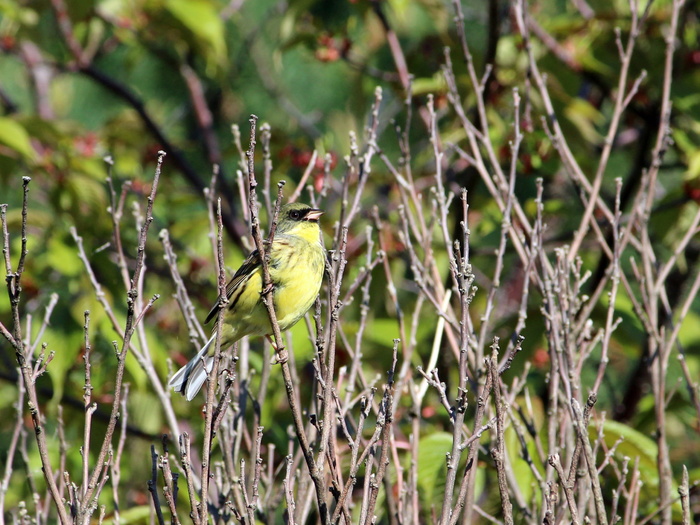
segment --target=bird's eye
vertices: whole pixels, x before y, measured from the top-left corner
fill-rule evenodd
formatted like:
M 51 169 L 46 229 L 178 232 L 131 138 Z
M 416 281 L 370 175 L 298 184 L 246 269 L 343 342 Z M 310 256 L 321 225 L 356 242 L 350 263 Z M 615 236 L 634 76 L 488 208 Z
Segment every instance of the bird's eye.
M 290 213 L 290 218 L 294 220 L 299 220 L 301 217 L 301 212 L 298 210 L 292 210 Z

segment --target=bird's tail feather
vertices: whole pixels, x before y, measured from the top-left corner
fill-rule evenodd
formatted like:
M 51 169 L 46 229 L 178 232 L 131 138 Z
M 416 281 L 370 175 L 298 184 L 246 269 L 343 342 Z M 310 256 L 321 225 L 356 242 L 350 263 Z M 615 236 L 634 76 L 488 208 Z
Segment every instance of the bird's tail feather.
M 207 355 L 210 347 L 215 341 L 216 334 L 214 334 L 192 360 L 174 374 L 168 385 L 178 392 L 182 393 L 188 401 L 191 401 L 199 391 L 212 368 L 214 357 Z

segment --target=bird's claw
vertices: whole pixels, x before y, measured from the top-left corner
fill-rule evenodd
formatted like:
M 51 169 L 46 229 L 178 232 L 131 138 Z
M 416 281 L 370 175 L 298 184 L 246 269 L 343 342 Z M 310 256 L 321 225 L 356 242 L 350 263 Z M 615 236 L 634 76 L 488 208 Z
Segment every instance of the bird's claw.
M 283 364 L 287 362 L 289 358 L 288 356 L 288 352 L 283 348 L 282 350 L 278 352 L 276 351 L 274 355 L 271 360 L 271 364 L 274 365 L 279 364 Z

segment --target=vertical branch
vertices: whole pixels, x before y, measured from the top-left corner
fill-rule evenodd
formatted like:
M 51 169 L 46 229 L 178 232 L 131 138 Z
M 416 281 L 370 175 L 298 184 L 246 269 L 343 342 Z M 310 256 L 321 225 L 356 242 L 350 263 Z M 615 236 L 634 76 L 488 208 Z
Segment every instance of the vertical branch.
M 504 515 L 504 521 L 506 525 L 513 525 L 512 505 L 509 497 L 505 458 L 506 454 L 505 449 L 504 429 L 505 421 L 505 408 L 503 404 L 501 392 L 501 384 L 498 369 L 498 338 L 494 336 L 491 355 L 487 360 L 488 373 L 491 375 L 491 385 L 494 396 L 494 401 L 496 413 L 496 442 L 491 452 L 496 467 L 501 504 L 501 509 Z
M 157 489 L 157 474 L 158 470 L 157 466 L 159 460 L 158 455 L 155 450 L 155 446 L 151 444 L 151 478 L 147 484 L 152 500 L 154 509 L 156 514 L 156 518 L 159 525 L 165 525 L 164 517 L 163 516 Z
M 591 484 L 598 523 L 608 524 L 608 520 L 596 465 L 595 458 L 588 436 L 588 428 L 583 413 L 579 404 L 575 399 L 571 399 L 571 406 L 574 418 L 573 423 L 576 430 L 578 439 L 581 443 Z
M 652 153 L 652 163 L 647 175 L 648 179 L 646 184 L 647 192 L 644 208 L 644 217 L 648 220 L 656 194 L 656 181 L 661 164 L 667 148 L 669 144 L 671 108 L 671 87 L 673 76 L 673 61 L 676 45 L 676 36 L 680 15 L 685 4 L 685 0 L 674 0 L 666 40 L 663 80 L 659 119 L 659 127 L 654 147 Z
M 91 347 L 89 339 L 89 334 L 90 312 L 85 310 L 84 315 L 84 378 L 84 392 L 83 396 L 85 417 L 84 428 L 83 445 L 81 451 L 83 463 L 82 494 L 86 494 L 87 488 L 86 484 L 89 477 L 89 463 L 90 441 L 92 415 L 96 409 L 97 405 L 91 402 L 91 396 L 93 388 L 91 382 Z
M 120 418 L 121 422 L 120 435 L 114 458 L 110 465 L 111 469 L 111 482 L 113 490 L 113 497 L 115 521 L 118 521 L 120 513 L 120 507 L 118 490 L 121 478 L 121 461 L 127 437 L 127 426 L 128 414 L 127 403 L 129 392 L 129 384 L 124 385 L 124 392 L 122 397 Z
M 618 29 L 617 35 L 618 47 L 620 54 L 620 68 L 613 112 L 596 172 L 594 178 L 588 201 L 578 229 L 571 244 L 568 261 L 572 261 L 577 254 L 587 232 L 595 210 L 598 205 L 599 197 L 604 175 L 613 147 L 623 113 L 638 88 L 641 81 L 646 75 L 646 71 L 642 71 L 641 75 L 631 88 L 630 92 L 626 93 L 630 66 L 635 46 L 644 20 L 639 18 L 635 2 L 631 2 L 631 26 L 626 45 L 623 51 Z M 652 2 L 647 1 L 647 11 Z
M 373 386 L 370 390 L 370 397 L 364 396 L 360 396 L 360 411 L 355 438 L 349 438 L 350 454 L 350 468 L 347 481 L 338 499 L 331 521 L 333 524 L 337 523 L 341 513 L 349 514 L 346 501 L 351 494 L 351 490 L 357 481 L 357 474 L 361 465 L 365 460 L 369 454 L 372 448 L 380 438 L 381 426 L 378 424 L 374 434 L 368 442 L 364 451 L 359 455 L 362 434 L 366 420 L 370 413 L 372 408 L 372 399 L 376 391 Z M 367 511 L 365 505 L 363 498 L 363 512 Z M 364 523 L 363 513 L 359 522 Z M 365 477 L 368 479 L 369 475 Z
M 378 425 L 381 426 L 381 439 L 382 443 L 378 469 L 376 477 L 372 476 L 370 482 L 370 490 L 368 506 L 364 525 L 372 525 L 376 520 L 374 513 L 379 489 L 384 478 L 389 461 L 388 455 L 390 444 L 393 419 L 394 387 L 394 377 L 396 368 L 398 347 L 400 341 L 394 338 L 392 367 L 388 373 L 388 380 L 385 388 L 380 412 L 380 416 L 383 416 L 383 421 L 378 421 Z
M 180 452 L 180 459 L 187 483 L 187 491 L 191 510 L 190 515 L 195 525 L 200 525 L 203 523 L 200 517 L 200 507 L 206 506 L 206 502 L 197 502 L 197 493 L 195 487 L 195 483 L 194 474 L 192 470 L 191 457 L 190 438 L 187 432 L 185 432 L 179 436 Z
M 10 252 L 10 242 L 6 217 L 7 205 L 0 206 L 0 219 L 2 223 L 3 241 L 3 253 L 5 261 L 6 277 L 6 283 L 11 306 L 12 326 L 12 333 L 0 323 L 0 328 L 3 335 L 13 347 L 27 395 L 27 405 L 33 424 L 43 472 L 52 499 L 56 507 L 60 523 L 66 525 L 73 522 L 66 511 L 61 495 L 55 480 L 55 475 L 50 461 L 46 436 L 35 383 L 36 378 L 32 369 L 32 357 L 25 348 L 23 341 L 19 308 L 22 288 L 21 281 L 27 250 L 27 221 L 28 209 L 29 177 L 23 177 L 23 192 L 21 230 L 21 250 L 16 270 L 12 271 Z
M 261 476 L 263 462 L 260 453 L 264 427 L 258 426 L 256 432 L 254 454 L 253 456 L 254 462 L 252 485 L 252 496 L 251 505 L 253 509 L 258 508 L 260 503 L 259 499 L 259 487 Z
M 226 292 L 226 279 L 223 253 L 221 199 L 217 200 L 217 235 L 216 252 L 219 270 L 218 279 L 219 299 L 218 303 L 219 310 L 217 314 L 216 333 L 214 351 L 214 359 L 212 368 L 209 372 L 206 395 L 204 437 L 201 470 L 201 503 L 199 521 L 204 524 L 208 523 L 208 497 L 211 466 L 211 453 L 214 436 L 214 410 L 218 373 L 221 356 L 221 342 L 224 317 L 228 304 L 228 298 Z
M 683 525 L 691 525 L 690 501 L 689 478 L 687 467 L 683 464 L 682 481 L 678 489 L 681 502 L 682 512 L 682 521 Z
M 467 404 L 468 354 L 471 338 L 469 311 L 469 306 L 474 292 L 472 288 L 474 277 L 469 260 L 469 231 L 467 219 L 467 207 L 466 192 L 462 192 L 463 215 L 460 224 L 463 235 L 461 242 L 455 241 L 453 251 L 447 248 L 450 259 L 450 267 L 453 279 L 457 284 L 460 303 L 460 317 L 459 361 L 458 366 L 459 380 L 455 406 L 452 409 L 452 418 L 454 423 L 452 448 L 447 460 L 447 476 L 440 520 L 440 525 L 446 525 L 452 521 L 454 509 L 452 501 L 456 479 L 457 469 L 463 448 L 462 443 L 463 428 Z M 481 425 L 480 419 L 475 419 L 475 425 Z M 472 454 L 473 448 L 468 455 L 473 460 Z M 468 460 L 467 471 L 471 468 Z M 441 207 L 447 206 L 443 201 Z M 447 213 L 443 208 L 442 213 Z
M 606 319 L 605 330 L 601 344 L 601 359 L 596 379 L 592 391 L 597 394 L 604 376 L 608 361 L 608 351 L 613 331 L 617 325 L 614 319 L 616 301 L 620 278 L 620 259 L 621 255 L 620 228 L 621 211 L 620 208 L 620 197 L 622 185 L 622 179 L 616 178 L 616 189 L 615 212 L 614 221 L 612 225 L 613 245 L 613 257 L 611 262 L 612 268 L 610 276 L 611 286 L 611 290 L 608 297 L 609 302 Z
M 126 181 L 122 185 L 120 194 L 118 199 L 116 192 L 112 175 L 113 167 L 114 163 L 112 157 L 106 157 L 105 162 L 108 168 L 108 174 L 106 180 L 110 194 L 110 205 L 108 209 L 109 214 L 112 221 L 112 228 L 115 251 L 117 258 L 117 265 L 120 271 L 124 287 L 128 290 L 130 285 L 129 280 L 128 265 L 122 243 L 121 226 L 121 220 L 123 216 L 124 208 L 126 202 L 127 194 L 132 185 L 130 181 Z
M 572 525 L 578 525 L 580 524 L 574 491 L 574 484 L 569 482 L 561 464 L 559 454 L 554 454 L 549 456 L 549 463 L 556 471 L 559 477 L 560 483 L 564 491 L 569 511 L 571 516 Z
M 17 382 L 17 399 L 14 405 L 16 413 L 14 426 L 7 450 L 2 481 L 0 483 L 0 525 L 4 525 L 5 507 L 5 498 L 9 489 L 9 485 L 13 470 L 13 462 L 17 451 L 20 438 L 24 427 L 23 413 L 25 390 L 25 386 L 21 374 Z
M 461 449 L 468 448 L 468 454 L 465 469 L 461 483 L 458 498 L 453 510 L 451 510 L 451 516 L 449 520 L 449 525 L 456 525 L 462 510 L 465 509 L 463 520 L 464 523 L 471 523 L 471 517 L 474 505 L 475 479 L 477 460 L 479 449 L 478 442 L 483 432 L 491 428 L 495 421 L 490 422 L 486 425 L 482 425 L 492 387 L 490 374 L 485 374 L 485 381 L 479 388 L 477 399 L 477 403 L 476 412 L 474 418 L 474 428 L 475 430 L 470 438 L 461 443 Z
M 164 258 L 168 266 L 173 283 L 175 286 L 175 297 L 187 325 L 190 341 L 195 344 L 205 344 L 207 337 L 201 325 L 196 316 L 195 308 L 186 289 L 184 282 L 177 268 L 177 256 L 170 241 L 170 235 L 168 230 L 164 228 L 160 231 L 159 235 L 164 251 Z
M 662 524 L 667 525 L 672 522 L 672 474 L 667 439 L 666 416 L 666 376 L 668 372 L 668 360 L 670 355 L 662 341 L 665 337 L 664 327 L 657 327 L 660 316 L 659 307 L 664 295 L 653 276 L 653 269 L 657 263 L 647 228 L 656 194 L 656 183 L 659 170 L 669 143 L 671 107 L 670 97 L 676 34 L 681 10 L 685 0 L 674 0 L 670 23 L 666 39 L 665 61 L 659 125 L 656 142 L 652 154 L 652 163 L 645 178 L 646 199 L 643 205 L 642 228 L 643 249 L 641 254 L 644 267 L 648 297 L 645 308 L 647 316 L 653 326 L 653 332 L 648 334 L 649 352 L 652 361 L 650 367 L 651 381 L 654 397 L 656 422 L 658 430 L 656 439 L 658 447 L 657 466 L 659 478 L 659 505 L 662 510 Z
M 286 458 L 286 474 L 283 483 L 284 493 L 287 506 L 287 511 L 288 525 L 295 525 L 296 523 L 294 519 L 296 504 L 294 499 L 293 488 L 292 468 L 293 462 L 293 456 L 289 454 Z
M 20 296 L 22 291 L 21 282 L 21 278 L 24 271 L 25 260 L 27 253 L 27 228 L 28 206 L 29 182 L 32 180 L 28 177 L 23 177 L 23 198 L 21 212 L 21 246 L 19 258 L 15 273 L 10 280 L 9 271 L 7 277 L 8 291 L 12 287 L 14 291 L 14 295 L 11 300 L 13 320 L 13 326 L 15 330 L 15 339 L 21 339 L 21 329 L 19 309 Z M 8 257 L 8 270 L 9 268 L 9 237 L 7 249 Z
M 149 195 L 145 218 L 140 231 L 137 250 L 137 257 L 131 281 L 131 285 L 127 295 L 127 314 L 123 342 L 120 350 L 116 350 L 117 367 L 115 379 L 115 388 L 111 411 L 105 434 L 96 462 L 97 466 L 90 477 L 86 490 L 82 498 L 82 511 L 78 518 L 79 523 L 88 523 L 92 510 L 96 505 L 96 499 L 99 494 L 98 483 L 101 473 L 101 466 L 105 464 L 105 459 L 111 447 L 112 438 L 118 419 L 126 357 L 129 349 L 131 340 L 137 324 L 146 312 L 148 307 L 144 308 L 137 318 L 135 308 L 138 295 L 138 287 L 143 269 L 146 243 L 148 232 L 153 219 L 153 207 L 161 172 L 162 163 L 166 153 L 160 151 L 151 190 Z
M 272 298 L 273 288 L 269 268 L 268 255 L 265 249 L 259 224 L 256 194 L 257 182 L 254 169 L 254 156 L 256 141 L 256 130 L 257 116 L 251 115 L 249 120 L 251 127 L 249 148 L 246 153 L 248 164 L 248 183 L 249 189 L 248 200 L 253 238 L 260 257 L 263 275 L 263 286 L 261 298 L 267 309 L 275 343 L 277 359 L 281 366 L 286 391 L 290 408 L 292 412 L 295 430 L 311 477 L 315 488 L 317 502 L 322 523 L 326 525 L 329 521 L 328 511 L 323 490 L 324 485 L 320 471 L 314 459 L 306 434 L 296 391 L 290 370 L 288 353 L 285 347 L 277 319 Z M 273 224 L 277 218 L 272 219 Z
M 501 224 L 501 234 L 496 258 L 496 262 L 491 286 L 488 292 L 486 306 L 481 317 L 480 335 L 477 347 L 477 362 L 483 356 L 487 338 L 490 332 L 491 316 L 494 306 L 495 295 L 500 285 L 500 280 L 504 265 L 508 236 L 512 223 L 511 215 L 515 198 L 515 186 L 518 156 L 523 137 L 520 127 L 520 95 L 516 88 L 513 92 L 514 118 L 514 138 L 510 144 L 511 160 L 510 164 L 508 189 L 506 197 L 506 203 Z M 528 286 L 527 273 L 523 286 L 525 291 Z
M 171 513 L 171 525 L 180 525 L 180 521 L 177 514 L 176 502 L 178 498 L 177 474 L 173 475 L 170 466 L 169 454 L 167 444 L 167 437 L 163 436 L 163 455 L 158 458 L 158 466 L 162 473 L 164 480 L 163 493 Z
M 336 340 L 338 330 L 340 323 L 339 315 L 343 304 L 340 300 L 341 287 L 346 263 L 346 253 L 348 229 L 345 225 L 341 230 L 340 243 L 333 252 L 329 277 L 329 290 L 330 294 L 329 305 L 330 321 L 327 326 L 327 334 L 328 342 L 324 346 L 323 365 L 323 424 L 320 443 L 318 445 L 317 465 L 323 465 L 326 454 L 332 450 L 331 439 L 333 429 L 335 422 L 334 411 L 335 407 L 334 396 L 334 381 L 333 381 L 335 366 Z M 333 463 L 329 454 L 328 462 L 333 474 Z

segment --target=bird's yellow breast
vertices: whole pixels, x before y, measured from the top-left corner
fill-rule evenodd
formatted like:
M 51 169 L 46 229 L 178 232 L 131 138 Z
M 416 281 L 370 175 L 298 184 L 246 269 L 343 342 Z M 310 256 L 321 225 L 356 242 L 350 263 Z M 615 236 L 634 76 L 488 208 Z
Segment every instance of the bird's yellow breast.
M 285 330 L 295 324 L 306 312 L 312 305 L 318 295 L 322 282 L 325 263 L 325 254 L 318 238 L 318 230 L 316 229 L 316 236 L 307 238 L 303 234 L 297 235 L 283 235 L 275 239 L 270 256 L 270 273 L 274 287 L 273 296 L 278 321 L 281 329 Z
M 273 288 L 273 297 L 276 315 L 280 329 L 284 331 L 291 327 L 300 320 L 312 305 L 318 295 L 322 282 L 325 265 L 325 251 L 320 243 L 318 226 L 313 227 L 299 228 L 292 232 L 276 235 L 269 253 L 269 267 Z M 262 286 L 262 269 L 258 266 L 233 292 L 229 298 L 229 305 L 223 329 L 224 344 L 230 344 L 247 335 L 260 335 L 272 333 L 267 309 L 261 300 Z

